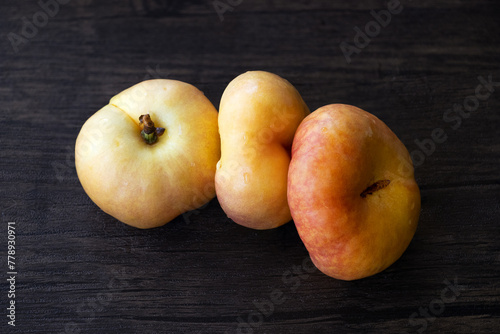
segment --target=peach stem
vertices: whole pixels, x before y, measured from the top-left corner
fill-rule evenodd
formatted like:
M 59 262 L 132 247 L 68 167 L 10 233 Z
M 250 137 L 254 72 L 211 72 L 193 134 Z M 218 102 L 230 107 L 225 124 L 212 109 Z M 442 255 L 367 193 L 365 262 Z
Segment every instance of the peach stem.
M 382 189 L 386 187 L 390 184 L 391 181 L 389 180 L 379 180 L 370 186 L 365 189 L 360 195 L 363 199 L 364 198 L 368 195 L 370 195 L 377 191 Z
M 154 123 L 151 119 L 149 114 L 144 114 L 146 115 L 141 115 L 139 118 L 140 124 L 144 126 L 141 132 L 141 136 L 145 141 L 146 143 L 151 145 L 155 143 L 158 139 L 158 137 L 164 134 L 165 130 L 165 128 L 158 127 L 155 127 Z

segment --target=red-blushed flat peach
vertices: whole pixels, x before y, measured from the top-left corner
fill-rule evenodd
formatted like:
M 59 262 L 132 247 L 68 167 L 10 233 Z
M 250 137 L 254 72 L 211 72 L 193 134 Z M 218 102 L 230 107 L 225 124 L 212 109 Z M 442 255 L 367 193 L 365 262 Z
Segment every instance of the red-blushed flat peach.
M 343 280 L 355 280 L 376 274 L 393 264 L 404 252 L 412 239 L 417 227 L 420 210 L 420 192 L 415 180 L 410 156 L 404 145 L 390 129 L 374 115 L 353 106 L 336 104 L 320 108 L 304 119 L 297 130 L 293 143 L 291 160 L 288 177 L 288 200 L 292 216 L 299 234 L 316 266 L 326 275 Z

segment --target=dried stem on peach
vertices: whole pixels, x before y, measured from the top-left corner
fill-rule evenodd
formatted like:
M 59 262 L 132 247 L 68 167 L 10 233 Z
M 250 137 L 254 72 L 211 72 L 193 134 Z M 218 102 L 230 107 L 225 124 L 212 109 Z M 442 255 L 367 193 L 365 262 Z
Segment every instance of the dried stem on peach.
M 139 118 L 140 124 L 143 125 L 143 129 L 141 132 L 141 136 L 145 141 L 148 144 L 153 144 L 157 141 L 159 136 L 163 135 L 165 131 L 165 128 L 157 127 L 155 127 L 154 123 L 151 119 L 149 114 L 144 114 L 146 115 L 141 115 Z

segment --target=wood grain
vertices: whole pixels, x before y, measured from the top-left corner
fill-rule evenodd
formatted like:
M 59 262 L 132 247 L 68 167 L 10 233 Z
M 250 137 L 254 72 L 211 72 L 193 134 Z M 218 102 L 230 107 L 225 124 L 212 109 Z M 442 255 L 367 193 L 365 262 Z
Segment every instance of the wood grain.
M 339 46 L 341 42 L 353 43 L 354 27 L 362 28 L 373 19 L 369 11 L 387 9 L 386 1 L 360 1 L 353 3 L 337 1 L 243 1 L 219 18 L 211 1 L 119 0 L 74 0 L 64 5 L 16 53 L 8 39 L 9 33 L 21 33 L 24 17 L 30 20 L 41 9 L 35 1 L 22 3 L 10 0 L 0 3 L 0 164 L 2 229 L 0 235 L 1 333 L 419 333 L 500 333 L 500 224 L 500 146 L 498 142 L 500 86 L 455 128 L 443 118 L 445 112 L 475 93 L 479 75 L 500 82 L 500 47 L 499 4 L 495 1 L 402 1 L 403 10 L 347 64 Z M 85 194 L 75 174 L 72 151 L 80 126 L 116 93 L 146 78 L 172 78 L 197 85 L 217 107 L 226 84 L 241 72 L 256 69 L 268 70 L 286 78 L 298 88 L 311 110 L 330 103 L 351 103 L 377 115 L 399 136 L 411 152 L 421 150 L 416 142 L 430 138 L 433 130 L 441 127 L 447 136 L 415 170 L 422 193 L 422 213 L 416 236 L 402 258 L 381 274 L 355 282 L 336 281 L 306 266 L 308 255 L 292 223 L 271 231 L 253 231 L 236 225 L 227 218 L 216 201 L 159 229 L 143 231 L 128 227 L 100 211 Z M 17 241 L 16 328 L 7 325 L 5 309 L 8 305 L 6 277 L 7 223 L 16 221 Z M 446 303 L 435 318 L 420 316 L 421 308 L 438 307 L 445 281 L 459 286 L 456 298 Z M 280 292 L 284 301 L 268 306 L 273 292 Z

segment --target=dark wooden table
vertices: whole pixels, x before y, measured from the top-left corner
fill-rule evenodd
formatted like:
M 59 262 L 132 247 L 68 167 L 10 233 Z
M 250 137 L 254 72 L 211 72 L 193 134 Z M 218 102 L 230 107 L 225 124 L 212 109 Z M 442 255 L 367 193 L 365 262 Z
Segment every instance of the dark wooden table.
M 387 17 L 387 1 L 260 1 L 240 0 L 200 1 L 136 0 L 123 1 L 59 0 L 61 4 L 49 0 L 21 2 L 10 0 L 0 4 L 0 171 L 0 202 L 2 225 L 0 232 L 0 333 L 279 333 L 500 333 L 500 144 L 498 138 L 500 98 L 500 6 L 498 1 L 404 1 Z M 172 78 L 195 84 L 217 107 L 226 84 L 242 72 L 257 69 L 272 71 L 295 84 L 312 110 L 330 103 L 350 103 L 373 113 L 389 125 L 411 151 L 422 196 L 422 209 L 418 231 L 403 257 L 383 273 L 355 282 L 338 281 L 302 265 L 308 255 L 292 222 L 276 230 L 256 231 L 238 226 L 227 218 L 216 200 L 160 228 L 145 231 L 129 227 L 102 212 L 84 192 L 75 173 L 73 150 L 76 137 L 84 121 L 121 90 L 147 78 Z M 15 296 L 9 297 L 8 239 L 9 222 L 15 223 Z M 8 325 L 9 301 L 15 300 L 15 327 Z M 446 141 L 430 141 L 437 128 L 445 132 Z M 283 293 L 284 302 L 272 302 L 273 293 Z M 475 91 L 483 80 L 493 82 L 486 89 Z M 380 16 L 377 25 L 372 10 Z

